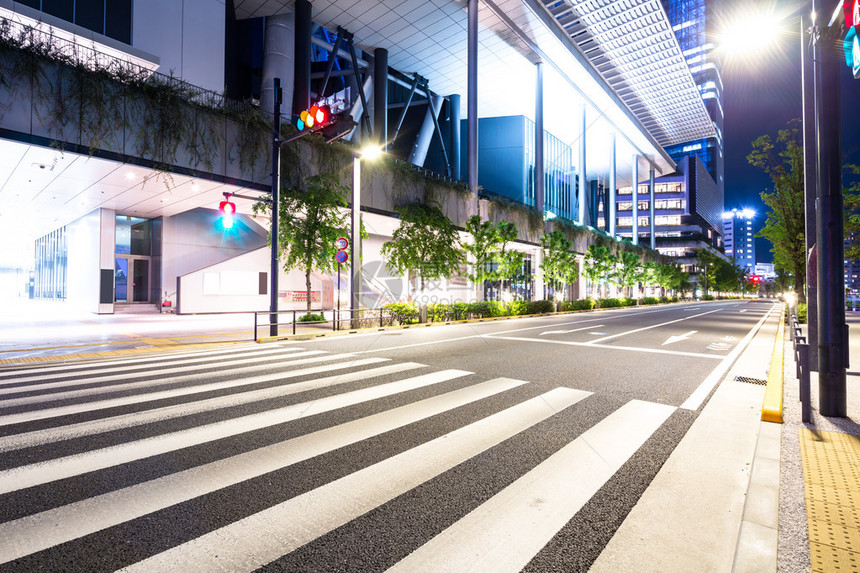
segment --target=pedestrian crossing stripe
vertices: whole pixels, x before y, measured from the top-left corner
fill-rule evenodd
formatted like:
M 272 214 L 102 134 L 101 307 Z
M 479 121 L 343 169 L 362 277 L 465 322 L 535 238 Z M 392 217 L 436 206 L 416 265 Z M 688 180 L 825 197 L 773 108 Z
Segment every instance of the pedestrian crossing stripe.
M 124 572 L 179 571 L 252 571 L 334 529 L 546 419 L 587 397 L 591 393 L 567 388 L 557 388 L 322 486 L 120 570 Z
M 243 453 L 37 514 L 0 524 L 0 563 L 5 563 L 24 556 L 133 519 L 214 491 L 361 441 L 523 385 L 524 381 L 500 378 L 481 383 L 405 405 L 400 407 Z

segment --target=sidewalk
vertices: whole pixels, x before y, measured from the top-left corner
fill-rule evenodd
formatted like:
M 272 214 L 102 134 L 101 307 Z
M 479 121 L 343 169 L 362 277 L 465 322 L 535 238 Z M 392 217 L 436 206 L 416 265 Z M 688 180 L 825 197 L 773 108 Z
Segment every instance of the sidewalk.
M 849 366 L 847 370 L 847 418 L 826 418 L 818 412 L 818 375 L 812 371 L 810 380 L 812 416 L 810 423 L 803 423 L 799 395 L 799 386 L 791 341 L 786 341 L 783 425 L 781 435 L 780 493 L 778 570 L 782 572 L 809 571 L 860 571 L 860 312 L 848 312 L 845 317 L 849 327 Z

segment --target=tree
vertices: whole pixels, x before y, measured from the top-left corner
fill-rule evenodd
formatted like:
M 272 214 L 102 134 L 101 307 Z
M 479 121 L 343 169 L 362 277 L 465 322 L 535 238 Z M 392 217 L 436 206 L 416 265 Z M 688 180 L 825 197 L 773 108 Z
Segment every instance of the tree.
M 489 221 L 482 221 L 480 215 L 474 215 L 468 220 L 465 228 L 472 238 L 471 243 L 463 243 L 463 248 L 474 260 L 469 278 L 476 284 L 476 288 L 480 288 L 485 281 L 493 279 L 495 275 L 492 266 L 496 249 L 499 243 L 498 229 Z
M 638 281 L 641 275 L 641 259 L 638 254 L 628 251 L 621 251 L 614 273 L 618 285 L 629 288 L 634 286 Z
M 457 272 L 464 259 L 457 229 L 445 215 L 438 204 L 427 204 L 419 202 L 412 202 L 395 209 L 400 219 L 400 225 L 394 232 L 391 239 L 383 245 L 381 252 L 389 269 L 404 275 L 414 272 L 420 279 L 420 293 L 424 293 L 425 281 L 451 277 Z
M 515 223 L 507 221 L 501 221 L 497 227 L 497 235 L 499 240 L 500 248 L 495 254 L 495 259 L 498 264 L 497 277 L 501 282 L 502 289 L 506 278 L 509 282 L 509 289 L 512 281 L 520 277 L 526 254 L 520 251 L 508 248 L 508 244 L 518 238 L 518 231 Z
M 554 230 L 549 233 L 544 233 L 541 242 L 544 254 L 542 267 L 545 281 L 555 284 L 561 283 L 563 291 L 567 284 L 571 284 L 576 278 L 578 270 L 575 255 L 572 251 L 573 243 L 559 230 Z
M 607 279 L 616 262 L 609 248 L 609 247 L 592 244 L 588 246 L 584 259 L 583 273 L 593 286 L 600 282 Z
M 342 209 L 348 206 L 345 198 L 349 188 L 340 184 L 334 174 L 324 173 L 308 177 L 303 187 L 290 188 L 282 190 L 279 206 L 279 221 L 278 254 L 286 272 L 298 267 L 305 271 L 307 310 L 311 310 L 312 301 L 311 290 L 311 272 L 316 271 L 331 273 L 335 271 L 336 239 L 349 233 L 348 214 Z M 253 211 L 271 214 L 271 204 L 258 203 L 253 206 Z
M 761 198 L 769 208 L 764 228 L 756 235 L 766 238 L 771 242 L 774 266 L 794 276 L 794 291 L 805 301 L 804 288 L 806 277 L 806 270 L 804 176 L 804 158 L 800 120 L 795 119 L 789 122 L 787 129 L 779 130 L 775 143 L 768 134 L 761 136 L 752 142 L 752 151 L 747 157 L 749 163 L 762 169 L 771 179 L 774 186 L 772 191 L 761 192 Z
M 716 279 L 718 264 L 722 259 L 709 249 L 703 249 L 698 252 L 696 257 L 698 264 L 702 269 L 701 276 L 703 280 L 703 294 L 708 294 Z
M 860 240 L 858 240 L 858 234 L 860 234 L 860 181 L 855 181 L 843 189 L 844 215 L 845 213 L 843 225 L 845 237 L 848 241 L 845 247 L 844 258 L 848 260 L 855 260 L 860 259 Z M 855 175 L 860 174 L 860 166 L 849 164 L 844 169 Z

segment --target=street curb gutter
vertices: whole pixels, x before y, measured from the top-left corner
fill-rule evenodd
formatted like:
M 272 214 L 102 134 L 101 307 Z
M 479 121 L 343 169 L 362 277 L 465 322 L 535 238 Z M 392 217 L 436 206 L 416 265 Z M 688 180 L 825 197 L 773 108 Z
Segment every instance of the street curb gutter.
M 781 314 L 768 375 L 768 379 L 762 409 L 761 421 L 783 423 L 783 365 L 784 343 L 784 309 Z

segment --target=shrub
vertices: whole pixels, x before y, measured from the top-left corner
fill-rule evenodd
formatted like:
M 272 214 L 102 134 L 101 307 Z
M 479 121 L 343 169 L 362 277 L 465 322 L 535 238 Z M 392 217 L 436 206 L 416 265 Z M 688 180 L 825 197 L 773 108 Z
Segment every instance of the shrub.
M 452 310 L 453 320 L 462 320 L 466 318 L 468 314 L 470 305 L 467 303 L 459 301 L 461 302 L 456 302 L 452 305 Z
M 589 297 L 588 298 L 582 299 L 566 302 L 562 304 L 562 310 L 591 310 L 596 307 L 597 302 L 593 298 Z
M 622 301 L 617 298 L 607 298 L 601 299 L 597 302 L 599 308 L 614 308 L 622 306 Z
M 627 306 L 636 306 L 637 301 L 635 300 L 637 299 L 629 298 L 625 298 L 621 300 L 621 305 L 626 307 Z
M 679 296 L 675 295 L 676 296 L 673 296 L 669 299 L 671 303 L 672 302 L 679 302 Z
M 669 303 L 670 301 L 669 297 L 668 297 L 664 295 L 659 298 L 659 303 Z
M 501 303 L 494 301 L 481 301 L 469 304 L 468 313 L 475 316 L 483 318 L 502 316 L 505 316 L 505 310 Z
M 308 313 L 298 318 L 297 322 L 303 323 L 312 322 L 323 322 L 327 319 L 321 314 Z
M 807 324 L 807 303 L 798 303 L 797 308 L 797 314 L 798 322 L 802 324 Z
M 702 296 L 702 300 L 705 301 L 710 301 L 714 300 L 714 296 L 709 294 L 705 294 Z
M 429 303 L 427 306 L 427 318 L 429 322 L 442 322 L 452 320 L 453 314 L 453 305 L 442 303 Z
M 391 303 L 383 306 L 392 313 L 394 319 L 400 324 L 405 324 L 414 322 L 419 317 L 419 310 L 413 303 Z
M 540 300 L 538 301 L 533 301 L 528 303 L 528 307 L 527 314 L 535 314 L 550 313 L 555 311 L 555 305 L 554 301 L 550 300 Z
M 528 313 L 528 305 L 527 301 L 521 300 L 512 301 L 507 304 L 505 308 L 505 311 L 508 316 L 512 316 L 523 315 Z
M 639 304 L 642 305 L 654 305 L 659 303 L 660 301 L 655 297 L 644 297 L 639 300 Z

